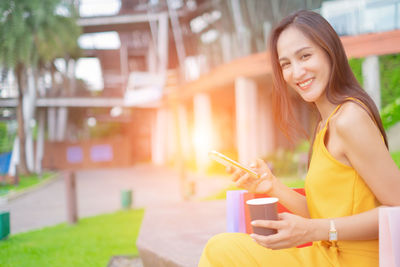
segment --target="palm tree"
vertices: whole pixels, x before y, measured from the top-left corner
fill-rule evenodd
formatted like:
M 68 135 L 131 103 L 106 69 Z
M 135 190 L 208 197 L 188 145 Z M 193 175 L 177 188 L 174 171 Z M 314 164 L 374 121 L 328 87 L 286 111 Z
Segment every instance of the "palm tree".
M 18 105 L 17 109 L 18 131 L 18 135 L 20 152 L 19 171 L 22 175 L 28 173 L 26 162 L 25 147 L 25 130 L 23 108 L 23 98 L 25 91 L 26 70 L 30 67 L 35 68 L 53 60 L 58 57 L 66 57 L 69 53 L 74 53 L 78 50 L 77 39 L 80 34 L 80 29 L 76 23 L 76 13 L 73 6 L 68 2 L 64 0 L 8 0 L 6 1 L 0 1 L 0 64 L 13 70 L 17 81 L 18 93 Z

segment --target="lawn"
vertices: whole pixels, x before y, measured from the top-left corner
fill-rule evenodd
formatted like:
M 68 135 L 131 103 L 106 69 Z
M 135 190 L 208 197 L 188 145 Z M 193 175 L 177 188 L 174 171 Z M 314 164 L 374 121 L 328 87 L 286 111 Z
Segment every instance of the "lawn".
M 13 190 L 14 191 L 18 191 L 23 190 L 36 185 L 45 181 L 49 179 L 55 178 L 56 174 L 54 173 L 46 172 L 48 173 L 44 173 L 42 177 L 40 177 L 36 174 L 32 174 L 27 176 L 21 176 L 18 185 L 13 185 L 9 184 L 5 185 L 0 184 L 0 196 L 4 195 L 8 193 Z
M 71 266 L 75 267 L 84 266 L 107 266 L 108 262 L 113 255 L 122 255 L 137 256 L 138 252 L 136 246 L 136 242 L 144 212 L 143 208 L 138 210 L 119 211 L 115 213 L 102 215 L 81 219 L 77 225 L 73 226 L 66 224 L 62 224 L 33 231 L 12 235 L 7 239 L 0 242 L 0 266 L 4 267 L 19 266 Z

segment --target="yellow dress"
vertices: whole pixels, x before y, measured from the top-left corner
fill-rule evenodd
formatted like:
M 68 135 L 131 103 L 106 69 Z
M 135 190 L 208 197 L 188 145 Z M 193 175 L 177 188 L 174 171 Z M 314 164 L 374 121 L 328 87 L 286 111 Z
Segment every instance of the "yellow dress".
M 273 250 L 262 247 L 252 240 L 247 234 L 237 233 L 224 233 L 215 236 L 209 240 L 203 251 L 199 264 L 200 267 L 237 266 L 243 267 L 252 266 L 264 266 L 269 267 L 280 266 L 284 267 L 289 266 L 357 266 L 370 267 L 379 265 L 378 254 L 378 240 L 362 241 L 340 241 L 340 232 L 338 236 L 337 248 L 328 241 L 313 242 L 312 246 L 301 248 L 293 248 L 277 250 Z M 306 178 L 305 187 L 307 204 L 311 218 L 334 218 L 354 215 L 378 207 L 379 203 L 369 188 L 354 168 L 344 165 L 331 155 L 324 144 L 324 139 L 328 126 L 329 118 L 340 108 L 340 104 L 329 117 L 325 126 L 316 136 L 313 146 L 313 152 L 309 170 Z

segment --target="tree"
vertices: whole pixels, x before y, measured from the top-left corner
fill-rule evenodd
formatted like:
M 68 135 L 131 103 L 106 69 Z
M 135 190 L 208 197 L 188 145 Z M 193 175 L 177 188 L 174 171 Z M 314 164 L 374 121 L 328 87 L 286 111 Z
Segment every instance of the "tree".
M 22 175 L 28 173 L 26 162 L 25 147 L 25 129 L 23 109 L 23 100 L 25 92 L 26 69 L 30 67 L 36 69 L 40 66 L 52 61 L 58 57 L 67 57 L 68 54 L 76 54 L 78 50 L 77 39 L 80 34 L 80 29 L 76 23 L 76 13 L 73 5 L 64 0 L 8 0 L 6 1 L 0 1 L 0 64 L 13 70 L 17 81 L 18 93 L 18 105 L 17 110 L 18 130 L 18 134 L 20 153 L 19 170 Z

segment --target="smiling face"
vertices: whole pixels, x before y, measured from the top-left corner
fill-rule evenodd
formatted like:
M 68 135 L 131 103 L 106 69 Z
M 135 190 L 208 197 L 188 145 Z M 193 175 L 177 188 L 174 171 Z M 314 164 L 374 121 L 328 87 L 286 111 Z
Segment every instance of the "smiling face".
M 280 35 L 277 41 L 277 49 L 279 61 L 282 71 L 283 77 L 287 84 L 292 88 L 307 102 L 318 102 L 326 98 L 325 92 L 329 79 L 331 68 L 329 58 L 322 48 L 317 45 L 313 42 L 299 30 L 294 27 L 287 27 Z

